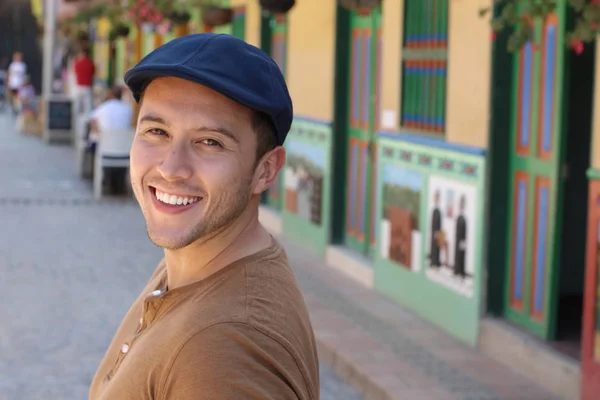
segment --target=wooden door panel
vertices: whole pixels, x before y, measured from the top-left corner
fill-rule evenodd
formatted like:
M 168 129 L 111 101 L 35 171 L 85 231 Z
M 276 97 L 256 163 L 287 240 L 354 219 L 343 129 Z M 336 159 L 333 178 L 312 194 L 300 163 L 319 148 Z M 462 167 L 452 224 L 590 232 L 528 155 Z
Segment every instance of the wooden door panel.
M 346 219 L 346 244 L 360 253 L 369 254 L 374 239 L 373 218 L 373 182 L 374 170 L 373 147 L 379 103 L 378 101 L 380 77 L 381 37 L 379 10 L 374 10 L 368 15 L 353 13 L 351 23 L 351 43 L 349 88 L 350 96 L 348 105 L 349 109 L 349 128 L 347 204 Z
M 562 113 L 558 113 L 559 90 L 562 86 L 562 67 L 564 60 L 564 44 L 559 38 L 564 27 L 563 14 L 549 16 L 545 23 L 539 20 L 536 24 L 536 37 L 541 37 L 541 43 L 528 42 L 515 57 L 513 85 L 514 98 L 509 171 L 511 193 L 509 199 L 511 206 L 509 225 L 509 258 L 507 270 L 506 314 L 508 318 L 544 339 L 554 337 L 559 268 L 556 247 L 555 227 L 560 218 L 560 205 L 562 182 L 559 173 L 562 158 L 561 147 L 561 128 Z

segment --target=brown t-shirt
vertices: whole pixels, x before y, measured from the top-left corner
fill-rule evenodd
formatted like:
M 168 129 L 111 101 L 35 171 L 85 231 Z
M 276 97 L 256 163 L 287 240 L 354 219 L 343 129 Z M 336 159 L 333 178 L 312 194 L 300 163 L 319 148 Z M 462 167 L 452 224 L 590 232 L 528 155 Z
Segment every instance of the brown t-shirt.
M 167 273 L 164 261 L 158 267 L 143 292 L 128 311 L 95 375 L 90 391 L 90 400 L 148 399 L 165 400 L 293 399 L 310 400 L 319 399 L 319 381 L 318 360 L 314 336 L 306 307 L 284 250 L 275 241 L 271 247 L 237 261 L 199 282 L 171 290 L 166 290 Z

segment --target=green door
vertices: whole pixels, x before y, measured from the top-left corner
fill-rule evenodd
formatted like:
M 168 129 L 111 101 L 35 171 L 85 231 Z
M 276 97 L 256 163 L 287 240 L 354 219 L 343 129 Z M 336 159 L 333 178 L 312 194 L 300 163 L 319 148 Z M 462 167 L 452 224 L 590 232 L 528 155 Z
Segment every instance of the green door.
M 375 135 L 378 123 L 379 107 L 379 83 L 381 60 L 381 9 L 377 8 L 368 13 L 352 11 L 350 18 L 350 59 L 348 64 L 350 69 L 349 79 L 348 146 L 347 204 L 345 241 L 348 246 L 361 253 L 370 256 L 373 252 L 375 240 L 374 206 L 375 160 Z
M 245 40 L 246 22 L 245 6 L 242 6 L 234 8 L 234 13 L 232 23 L 232 35 L 242 40 Z
M 510 141 L 509 178 L 509 194 L 508 201 L 511 205 L 508 230 L 508 257 L 505 307 L 506 317 L 543 339 L 552 339 L 555 335 L 558 289 L 562 200 L 562 187 L 561 168 L 563 157 L 564 138 L 563 119 L 567 102 L 563 90 L 563 78 L 565 67 L 565 2 L 560 2 L 557 13 L 549 17 L 545 22 L 539 21 L 535 23 L 535 41 L 527 43 L 515 57 L 513 72 L 513 108 Z
M 286 75 L 287 49 L 287 18 L 285 14 L 280 15 L 272 15 L 262 18 L 261 37 L 261 46 L 263 50 L 269 54 L 279 66 L 284 76 Z M 283 194 L 282 176 L 281 172 L 267 192 L 264 201 L 271 207 L 277 210 L 281 210 Z

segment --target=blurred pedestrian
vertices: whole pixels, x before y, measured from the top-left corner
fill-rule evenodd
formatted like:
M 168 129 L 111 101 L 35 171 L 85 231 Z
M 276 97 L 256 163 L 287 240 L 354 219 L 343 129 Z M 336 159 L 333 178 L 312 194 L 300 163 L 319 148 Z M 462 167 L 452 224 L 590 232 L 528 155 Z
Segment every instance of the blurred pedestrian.
M 13 59 L 8 68 L 8 79 L 7 77 L 9 91 L 11 96 L 11 102 L 15 116 L 18 112 L 18 91 L 25 82 L 27 74 L 27 67 L 23 60 L 22 52 L 15 52 L 13 55 Z
M 93 103 L 93 86 L 96 69 L 88 48 L 81 48 L 73 63 L 73 71 L 75 75 L 75 82 L 76 84 L 75 91 L 77 102 L 78 112 L 86 114 L 91 111 Z

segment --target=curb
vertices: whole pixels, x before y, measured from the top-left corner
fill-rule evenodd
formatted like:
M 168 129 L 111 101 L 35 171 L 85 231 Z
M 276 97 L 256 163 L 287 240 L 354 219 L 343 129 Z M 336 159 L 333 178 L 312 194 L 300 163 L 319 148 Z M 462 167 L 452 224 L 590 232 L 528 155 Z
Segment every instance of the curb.
M 352 387 L 367 400 L 394 400 L 395 396 L 376 382 L 371 376 L 356 365 L 351 359 L 335 349 L 336 348 L 328 344 L 326 340 L 315 332 L 315 337 L 317 344 L 319 359 L 329 366 L 332 371 Z

